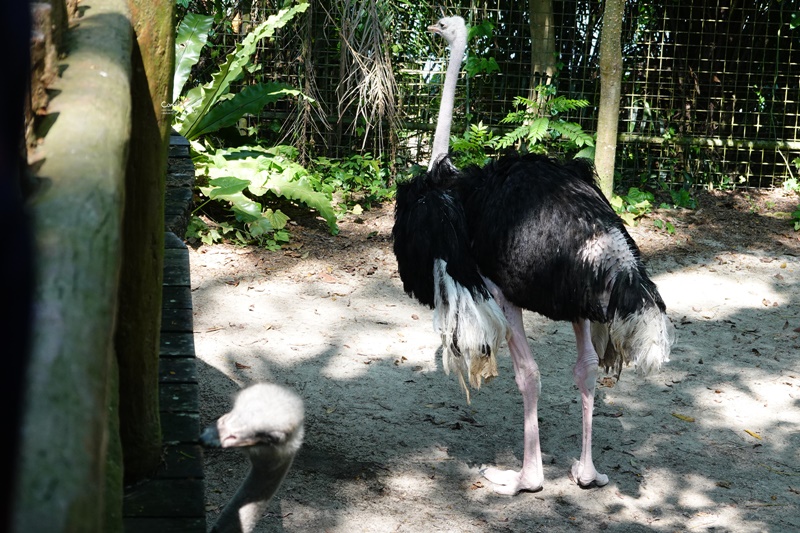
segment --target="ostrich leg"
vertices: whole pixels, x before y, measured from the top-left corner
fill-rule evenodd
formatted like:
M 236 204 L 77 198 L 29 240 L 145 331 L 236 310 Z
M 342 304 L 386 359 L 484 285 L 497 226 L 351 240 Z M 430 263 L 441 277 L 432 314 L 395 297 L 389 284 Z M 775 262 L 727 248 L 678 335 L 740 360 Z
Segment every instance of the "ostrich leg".
M 500 494 L 514 495 L 521 491 L 537 491 L 542 488 L 544 479 L 538 421 L 538 400 L 541 389 L 540 374 L 539 369 L 528 344 L 523 325 L 521 309 L 507 301 L 497 286 L 484 278 L 494 297 L 503 310 L 509 325 L 509 333 L 508 343 L 515 373 L 515 380 L 523 398 L 524 416 L 524 434 L 523 465 L 520 471 L 499 469 L 492 467 L 484 469 L 482 473 L 485 478 L 494 484 L 494 491 Z
M 608 476 L 597 472 L 592 459 L 592 425 L 594 398 L 598 368 L 598 356 L 591 342 L 590 320 L 583 320 L 573 324 L 578 352 L 578 359 L 573 370 L 574 380 L 581 393 L 583 428 L 582 439 L 582 450 L 580 460 L 574 463 L 569 477 L 580 486 L 587 487 L 592 485 L 603 486 L 608 483 Z

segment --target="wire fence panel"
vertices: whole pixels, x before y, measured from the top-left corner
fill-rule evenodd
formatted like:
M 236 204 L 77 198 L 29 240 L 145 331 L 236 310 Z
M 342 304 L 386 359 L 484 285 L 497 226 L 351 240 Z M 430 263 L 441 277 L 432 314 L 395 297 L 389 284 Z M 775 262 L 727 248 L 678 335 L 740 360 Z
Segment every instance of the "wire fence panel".
M 780 185 L 783 180 L 794 175 L 800 147 L 798 132 L 798 33 L 788 24 L 798 7 L 796 2 L 758 2 L 739 4 L 723 0 L 692 2 L 683 0 L 660 6 L 633 6 L 628 17 L 630 37 L 624 54 L 626 66 L 620 128 L 625 155 L 636 163 L 623 169 L 626 181 L 655 180 L 681 185 L 707 184 L 722 187 L 746 186 L 761 187 Z
M 456 96 L 453 131 L 456 136 L 478 122 L 502 131 L 501 120 L 514 109 L 514 97 L 532 95 L 532 30 L 528 8 L 534 3 L 491 0 L 412 6 L 399 2 L 311 0 L 311 9 L 260 47 L 245 83 L 274 80 L 294 84 L 316 102 L 286 100 L 243 122 L 239 130 L 261 139 L 288 140 L 309 150 L 309 154 L 342 157 L 355 153 L 390 154 L 401 164 L 426 161 L 437 114 L 442 78 L 448 56 L 444 42 L 425 31 L 442 13 L 462 15 L 472 27 L 491 22 L 493 33 L 472 40 Z M 753 2 L 677 0 L 652 3 L 627 1 L 622 37 L 624 70 L 619 127 L 618 182 L 621 186 L 642 185 L 670 187 L 776 187 L 796 174 L 800 157 L 798 106 L 800 99 L 800 28 L 794 29 L 800 9 L 800 0 L 757 0 Z M 585 131 L 595 132 L 599 94 L 599 41 L 603 17 L 603 3 L 595 0 L 566 0 L 552 3 L 557 75 L 554 82 L 558 94 L 591 102 L 589 107 L 570 112 L 570 120 L 579 122 Z M 276 0 L 225 3 L 226 19 L 211 39 L 216 56 L 229 52 L 248 30 L 281 7 Z M 370 64 L 376 54 L 384 54 L 393 75 L 395 107 L 368 119 L 358 98 L 370 100 L 369 89 L 352 99 L 361 82 L 370 83 Z M 194 71 L 199 82 L 212 73 L 213 58 L 208 57 Z M 368 44 L 377 35 L 369 27 L 377 23 L 384 37 Z M 493 61 L 500 70 L 482 69 Z

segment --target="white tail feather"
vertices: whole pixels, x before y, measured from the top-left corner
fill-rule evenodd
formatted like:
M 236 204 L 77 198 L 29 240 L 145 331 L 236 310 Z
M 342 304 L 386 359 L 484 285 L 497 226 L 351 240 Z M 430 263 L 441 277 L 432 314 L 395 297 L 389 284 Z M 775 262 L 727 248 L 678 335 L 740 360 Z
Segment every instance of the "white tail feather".
M 489 380 L 497 374 L 496 352 L 507 335 L 508 327 L 505 317 L 499 306 L 491 296 L 484 297 L 480 295 L 473 297 L 470 291 L 447 274 L 445 260 L 437 259 L 434 264 L 435 306 L 433 317 L 435 331 L 441 335 L 443 347 L 443 365 L 446 372 L 455 371 L 469 401 L 469 391 L 465 382 L 465 374 L 471 386 L 479 389 L 482 379 Z
M 660 369 L 662 364 L 668 362 L 672 344 L 674 343 L 674 327 L 668 317 L 655 306 L 648 306 L 623 319 L 616 314 L 608 324 L 592 323 L 592 342 L 601 360 L 602 364 L 619 372 L 623 365 L 633 364 L 637 374 L 645 376 Z

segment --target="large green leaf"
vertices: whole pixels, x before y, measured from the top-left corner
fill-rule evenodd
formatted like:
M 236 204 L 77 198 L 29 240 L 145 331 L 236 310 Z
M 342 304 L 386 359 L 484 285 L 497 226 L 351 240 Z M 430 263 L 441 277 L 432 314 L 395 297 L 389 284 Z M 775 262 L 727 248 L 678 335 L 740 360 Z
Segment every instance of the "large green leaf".
M 242 192 L 250 183 L 250 181 L 231 176 L 228 176 L 210 180 L 209 184 L 212 186 L 211 193 L 207 195 L 210 198 L 215 199 L 229 195 Z
M 218 189 L 211 187 L 201 187 L 200 191 L 210 198 L 230 202 L 232 210 L 237 220 L 245 222 L 251 222 L 256 220 L 261 217 L 262 209 L 261 204 L 252 200 L 244 195 L 243 190 L 235 191 L 231 189 L 226 190 Z
M 184 85 L 190 74 L 192 67 L 198 62 L 201 50 L 206 44 L 208 35 L 214 20 L 213 16 L 209 16 L 193 13 L 187 13 L 179 24 L 175 41 L 175 68 L 172 101 L 176 100 L 181 93 Z
M 261 216 L 260 218 L 250 223 L 248 227 L 251 235 L 254 237 L 259 237 L 273 232 L 275 228 L 266 216 Z
M 227 55 L 225 62 L 213 76 L 210 82 L 202 86 L 196 87 L 187 92 L 186 98 L 183 103 L 184 113 L 176 123 L 175 128 L 188 139 L 192 140 L 196 138 L 197 125 L 220 99 L 229 92 L 230 84 L 237 80 L 242 75 L 244 68 L 250 61 L 259 41 L 273 35 L 276 30 L 284 26 L 298 13 L 304 12 L 308 7 L 308 3 L 303 2 L 288 8 L 283 9 L 255 28 L 241 43 L 237 43 L 234 51 Z
M 283 173 L 276 175 L 272 175 L 268 183 L 269 189 L 277 195 L 293 200 L 299 201 L 316 210 L 326 221 L 332 234 L 338 233 L 338 228 L 335 213 L 331 205 L 330 199 L 323 193 L 314 191 L 306 179 L 293 179 L 292 168 L 288 168 Z
M 261 218 L 262 216 L 262 205 L 246 197 L 240 193 L 240 194 L 227 198 L 232 203 L 232 209 L 235 214 L 237 220 L 244 222 L 252 222 Z
M 329 197 L 324 193 L 316 191 L 308 179 L 308 171 L 302 166 L 286 157 L 294 152 L 290 147 L 279 146 L 268 148 L 253 146 L 246 146 L 241 148 L 219 149 L 213 154 L 205 154 L 195 161 L 197 170 L 212 178 L 209 182 L 210 187 L 200 187 L 201 192 L 209 198 L 230 201 L 238 219 L 251 223 L 256 217 L 255 207 L 257 204 L 260 213 L 261 206 L 245 197 L 243 192 L 245 188 L 253 197 L 261 197 L 269 191 L 278 196 L 302 203 L 318 212 L 326 221 L 332 234 L 338 233 L 337 219 Z M 279 219 L 270 219 L 271 224 L 277 229 L 281 227 Z M 243 213 L 254 218 L 245 219 Z
M 234 96 L 219 103 L 197 121 L 187 133 L 187 138 L 196 138 L 200 136 L 234 124 L 243 116 L 247 114 L 256 114 L 267 104 L 274 102 L 287 95 L 297 95 L 301 92 L 284 84 L 271 82 L 248 86 Z
M 274 211 L 270 209 L 266 209 L 263 216 L 269 220 L 271 225 L 276 229 L 283 229 L 289 221 L 289 217 L 279 210 Z

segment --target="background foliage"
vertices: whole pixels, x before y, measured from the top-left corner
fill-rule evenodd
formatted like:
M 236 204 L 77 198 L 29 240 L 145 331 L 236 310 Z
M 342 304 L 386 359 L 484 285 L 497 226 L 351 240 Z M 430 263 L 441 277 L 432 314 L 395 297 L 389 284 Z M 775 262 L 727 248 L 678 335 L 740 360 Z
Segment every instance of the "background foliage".
M 200 119 L 215 126 L 211 132 L 200 124 L 184 130 L 209 149 L 245 146 L 293 146 L 293 161 L 303 166 L 302 178 L 311 191 L 327 196 L 333 213 L 364 208 L 391 197 L 393 180 L 413 163 L 425 163 L 437 111 L 441 77 L 447 57 L 443 42 L 424 30 L 443 13 L 463 15 L 470 26 L 469 50 L 458 88 L 453 134 L 463 162 L 479 162 L 508 146 L 566 155 L 591 155 L 599 99 L 598 40 L 602 22 L 603 2 L 592 0 L 514 2 L 510 0 L 431 3 L 315 0 L 301 3 L 272 0 L 179 0 L 179 40 L 196 14 L 206 15 L 207 44 L 190 52 L 198 58 L 186 75 L 186 99 L 178 108 L 196 103 L 216 83 L 227 80 L 228 86 L 213 105 L 241 112 L 220 122 L 205 111 Z M 616 186 L 622 198 L 638 196 L 630 190 L 651 190 L 671 205 L 690 207 L 693 188 L 777 187 L 796 177 L 800 155 L 798 111 L 800 65 L 799 0 L 760 0 L 744 4 L 731 0 L 663 1 L 626 3 L 622 37 L 624 64 Z M 531 72 L 535 59 L 529 13 L 533 7 L 550 11 L 555 32 L 552 54 L 555 75 L 542 84 L 542 76 Z M 259 36 L 270 16 L 289 13 L 265 35 Z M 222 76 L 218 73 L 232 56 L 247 57 Z M 243 194 L 252 200 L 252 191 L 245 187 Z

